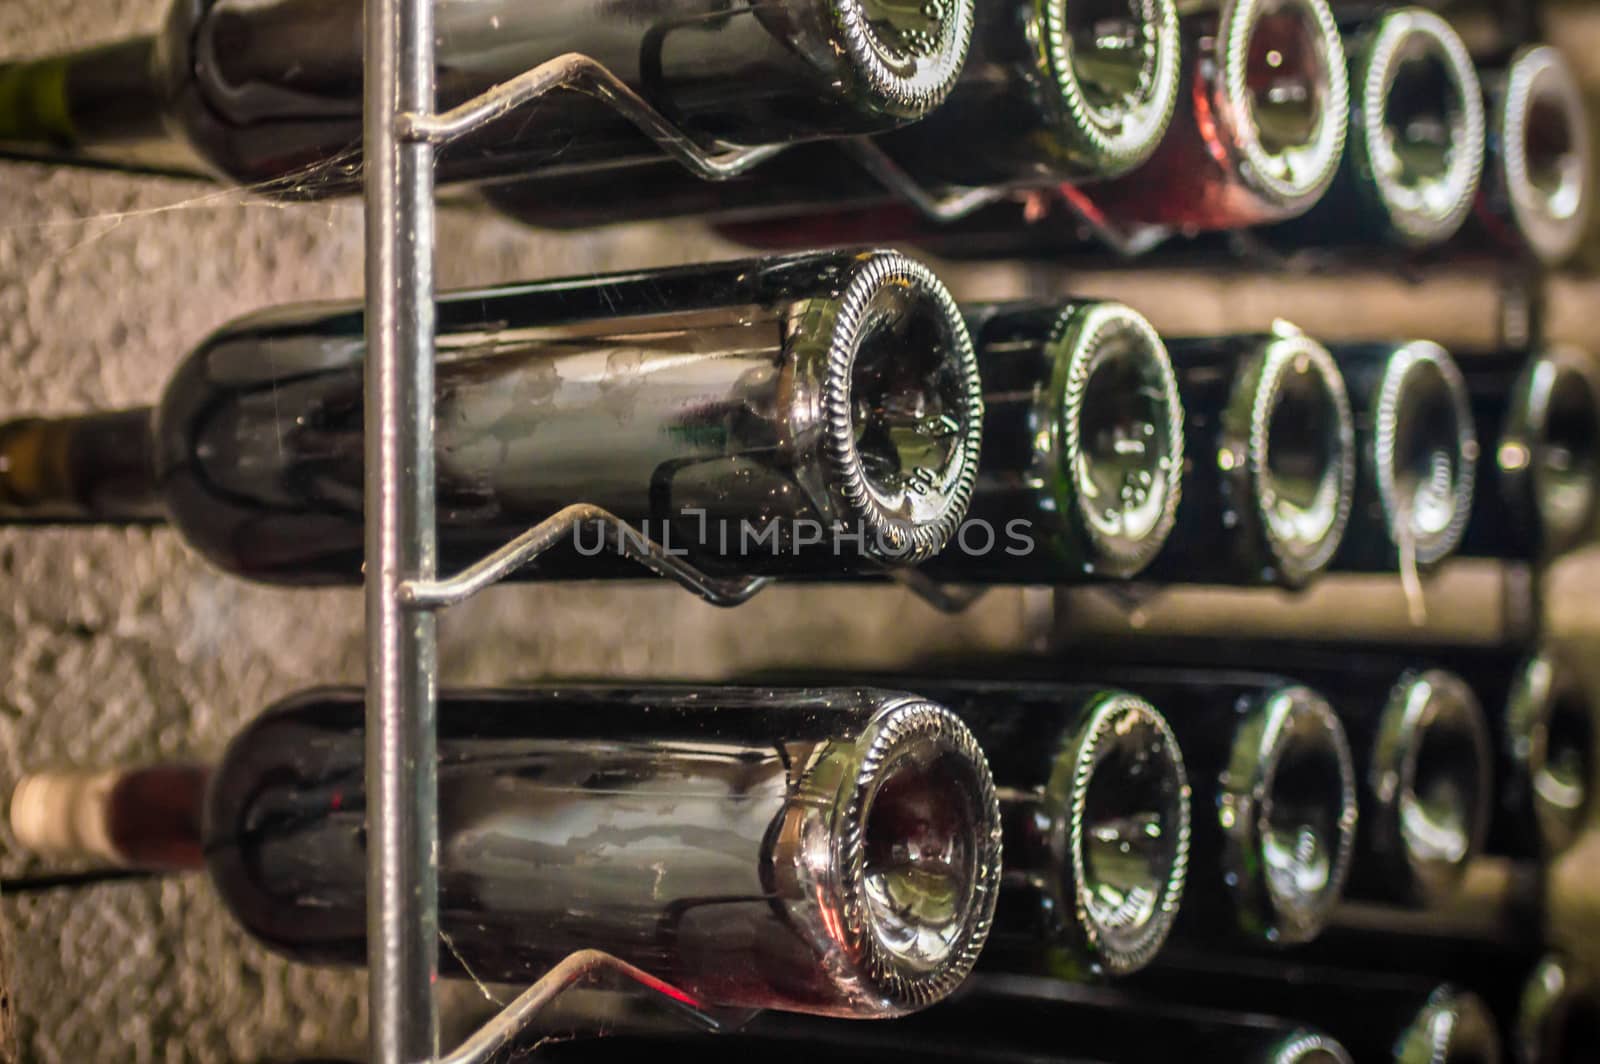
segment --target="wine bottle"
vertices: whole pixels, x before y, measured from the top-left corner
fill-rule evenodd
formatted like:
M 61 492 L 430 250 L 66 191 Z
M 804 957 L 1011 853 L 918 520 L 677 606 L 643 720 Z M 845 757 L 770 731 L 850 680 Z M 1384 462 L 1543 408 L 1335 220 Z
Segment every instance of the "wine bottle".
M 1001 0 L 976 7 L 973 41 L 965 71 L 948 98 L 929 119 L 875 137 L 875 145 L 916 184 L 935 193 L 970 187 L 1028 187 L 1107 178 L 1130 171 L 1151 154 L 1169 126 L 1178 94 L 1181 61 L 1177 17 L 1172 0 L 1111 4 L 1056 0 Z M 560 173 L 486 186 L 482 192 L 494 207 L 530 225 L 566 229 L 650 218 L 697 215 L 726 220 L 832 213 L 844 205 L 880 207 L 896 197 L 849 153 L 832 144 L 820 144 L 789 153 L 781 164 L 757 169 L 746 176 L 711 186 L 663 160 L 591 174 Z
M 1360 464 L 1351 519 L 1332 568 L 1347 571 L 1392 571 L 1411 562 L 1421 569 L 1434 565 L 1454 552 L 1462 540 L 1471 510 L 1478 445 L 1465 383 L 1457 364 L 1443 348 L 1426 340 L 1399 344 L 1345 344 L 1330 348 L 1345 378 L 1355 419 L 1356 441 Z
M 1310 941 L 1320 933 L 1341 896 L 1353 855 L 1357 830 L 1357 781 L 1349 742 L 1334 708 L 1316 691 L 1289 680 L 1259 673 L 1115 667 L 1099 670 L 1110 681 L 1163 707 L 1181 750 L 1195 796 L 1189 878 L 1175 935 L 1184 940 L 1251 941 L 1270 946 L 1291 946 Z
M 707 1039 L 639 1032 L 554 1046 L 556 1059 L 595 1060 L 608 1064 L 644 1059 L 693 1057 L 721 1064 L 756 1058 L 798 1062 L 823 1050 L 830 1058 L 853 1062 L 974 1061 L 986 1064 L 1076 1064 L 1090 1060 L 1103 1064 L 1139 1064 L 1172 1059 L 1179 1046 L 1182 1060 L 1222 1064 L 1350 1064 L 1350 1058 L 1336 1040 L 1306 1025 L 1262 1015 L 1251 1008 L 1220 1010 L 1176 1006 L 1107 986 L 1089 986 L 1035 977 L 984 972 L 973 977 L 963 991 L 939 1007 L 881 1023 L 867 1024 L 773 1014 L 758 1017 L 735 1034 Z
M 1170 672 L 1200 687 L 1238 672 L 1260 671 L 1263 663 L 1326 694 L 1351 733 L 1358 769 L 1385 768 L 1370 758 L 1370 741 L 1378 730 L 1374 707 L 1389 702 L 1388 713 L 1404 703 L 1389 696 L 1397 678 L 1408 677 L 1392 693 L 1419 692 L 1414 680 L 1434 670 L 1445 676 L 1444 692 L 1456 689 L 1449 677 L 1463 685 L 1480 712 L 1485 738 L 1481 786 L 1475 783 L 1477 754 L 1469 754 L 1460 770 L 1459 800 L 1467 811 L 1459 814 L 1469 838 L 1478 833 L 1478 815 L 1469 811 L 1493 780 L 1492 802 L 1485 806 L 1482 847 L 1486 853 L 1509 858 L 1548 860 L 1569 849 L 1587 826 L 1599 789 L 1592 745 L 1600 729 L 1600 713 L 1574 664 L 1553 645 L 1535 650 L 1434 646 L 1408 650 L 1385 645 L 1293 643 L 1278 641 L 1185 638 L 1097 647 L 1095 674 L 1158 701 L 1169 697 L 1128 671 Z M 1449 766 L 1442 745 L 1432 766 L 1416 766 L 1442 776 Z M 1364 836 L 1372 835 L 1374 810 L 1363 805 Z M 1442 693 L 1430 689 L 1417 710 L 1421 712 Z M 1478 729 L 1466 721 L 1479 714 L 1462 712 L 1468 733 Z M 1014 676 L 1022 666 L 1007 664 L 1007 676 Z M 1448 804 L 1439 802 L 1433 811 L 1443 816 Z M 1478 743 L 1467 735 L 1469 749 Z
M 573 950 L 599 947 L 665 981 L 699 1004 L 784 1009 L 853 1017 L 890 1016 L 934 1003 L 962 983 L 986 938 L 1000 878 L 1000 818 L 988 765 L 970 733 L 948 710 L 914 696 L 879 691 L 574 687 L 444 692 L 439 710 L 438 845 L 442 973 L 529 983 Z M 225 904 L 253 937 L 300 962 L 360 964 L 365 958 L 366 813 L 362 690 L 332 688 L 305 692 L 268 710 L 233 740 L 212 778 L 203 816 L 204 861 Z
M 1600 375 L 1588 353 L 1561 345 L 1535 351 L 1473 352 L 1460 359 L 1480 440 L 1476 498 L 1460 554 L 1543 561 L 1581 546 L 1595 535 L 1600 513 Z
M 1488 151 L 1483 180 L 1474 210 L 1471 239 L 1496 251 L 1523 254 L 1545 265 L 1558 265 L 1573 256 L 1582 240 L 1591 208 L 1592 189 L 1590 133 L 1585 101 L 1575 76 L 1557 49 L 1546 45 L 1524 46 L 1501 64 L 1479 69 L 1487 97 Z
M 738 8 L 700 0 L 574 0 L 564 3 L 434 1 L 438 106 L 447 109 L 560 55 L 578 53 L 598 61 L 702 147 L 753 146 L 873 132 L 922 117 L 942 101 L 962 69 L 973 28 L 972 0 L 935 0 L 922 4 L 844 0 L 798 0 Z M 0 111 L 0 140 L 22 155 L 140 165 L 153 156 L 246 184 L 268 183 L 284 194 L 313 197 L 359 190 L 362 86 L 362 5 L 356 0 L 179 0 L 156 38 L 3 66 L 0 76 L 11 88 Z M 659 154 L 649 141 L 593 94 L 562 89 L 490 123 L 440 152 L 439 176 L 444 182 L 514 176 L 542 167 L 582 168 Z
M 1140 975 L 1133 981 L 1139 992 L 1177 1004 L 1219 1008 L 1242 1008 L 1295 1017 L 1298 1021 L 1318 1026 L 1345 1045 L 1354 1061 L 1445 1064 L 1500 1064 L 1500 1035 L 1492 1013 L 1478 996 L 1453 984 L 1271 961 L 1236 959 L 1225 964 L 1199 956 L 1174 957 Z
M 814 255 L 544 282 L 446 295 L 438 301 L 435 443 L 440 561 L 445 570 L 469 564 L 574 501 L 601 505 L 704 568 L 728 572 L 830 574 L 914 563 L 938 551 L 962 520 L 975 475 L 983 406 L 970 336 L 946 290 L 926 268 L 891 251 Z M 73 463 L 43 465 L 36 455 L 100 452 L 103 418 L 30 421 L 25 433 L 0 428 L 0 444 L 21 438 L 29 446 L 0 453 L 0 495 L 6 518 L 56 517 L 114 521 L 161 511 L 200 553 L 229 573 L 285 584 L 356 582 L 362 565 L 362 311 L 354 304 L 316 304 L 271 311 L 225 326 L 181 364 L 151 418 L 150 467 L 109 488 Z M 572 541 L 523 576 L 639 575 L 637 568 L 599 557 L 599 533 L 579 528 Z
M 1465 935 L 1441 935 L 1418 931 L 1399 913 L 1379 926 L 1357 929 L 1338 926 L 1295 958 L 1377 972 L 1385 975 L 1446 979 L 1477 995 L 1495 1016 L 1502 1035 L 1505 1060 L 1532 1064 L 1592 1060 L 1600 1049 L 1600 1007 L 1591 975 L 1574 959 L 1546 949 L 1536 937 L 1519 941 L 1488 940 Z
M 1347 132 L 1349 87 L 1345 55 L 1335 19 L 1325 0 L 1204 0 L 1184 7 L 1179 20 L 1184 44 L 1184 105 L 1178 108 L 1167 136 L 1148 162 L 1127 176 L 1101 185 L 1087 195 L 1096 209 L 1110 219 L 1161 225 L 1186 231 L 1241 228 L 1302 214 L 1325 193 L 1337 170 Z
M 1282 321 L 1269 334 L 1174 340 L 1168 344 L 1177 370 L 1185 417 L 1184 501 L 1173 534 L 1148 573 L 1153 580 L 1167 582 L 1304 586 L 1325 570 L 1340 546 L 1351 510 L 1357 462 L 1351 408 L 1341 373 L 1324 347 Z
M 1161 550 L 1178 512 L 1183 459 L 1183 410 L 1166 348 L 1146 319 L 1126 306 L 1110 302 L 1068 300 L 1064 303 L 965 306 L 967 326 L 982 354 L 978 365 L 984 392 L 984 435 L 969 518 L 947 550 L 922 568 L 930 575 L 949 580 L 1058 584 L 1135 575 Z
M 1465 43 L 1440 16 L 1414 6 L 1384 11 L 1346 26 L 1343 40 L 1349 64 L 1350 99 L 1349 132 L 1343 159 L 1326 195 L 1301 218 L 1281 224 L 1265 234 L 1275 245 L 1302 246 L 1359 245 L 1414 249 L 1442 244 L 1456 234 L 1468 218 L 1478 190 L 1484 162 L 1485 121 L 1482 88 Z
M 1124 975 L 1150 962 L 1165 942 L 1183 898 L 1191 845 L 1190 790 L 1182 755 L 1165 716 L 1143 699 L 1103 686 L 931 683 L 922 683 L 967 723 L 988 755 L 1000 791 L 1006 858 L 994 938 L 985 958 L 1003 967 L 1041 968 L 1070 979 L 1092 979 Z

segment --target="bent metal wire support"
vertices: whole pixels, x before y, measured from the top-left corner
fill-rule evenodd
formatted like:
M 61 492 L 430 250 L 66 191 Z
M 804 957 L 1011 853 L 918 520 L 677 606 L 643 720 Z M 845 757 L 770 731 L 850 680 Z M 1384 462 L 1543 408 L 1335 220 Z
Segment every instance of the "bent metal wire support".
M 370 1049 L 377 1064 L 417 1064 L 439 1060 L 437 1012 L 432 988 L 437 976 L 436 609 L 461 601 L 532 560 L 581 519 L 601 522 L 615 548 L 655 573 L 670 577 L 713 602 L 730 605 L 751 597 L 766 581 L 720 581 L 682 562 L 656 543 L 625 533 L 620 520 L 595 507 L 571 506 L 453 578 L 438 580 L 433 454 L 434 336 L 434 149 L 555 89 L 586 92 L 610 104 L 668 154 L 704 179 L 728 178 L 778 152 L 776 145 L 706 152 L 605 68 L 585 55 L 562 55 L 442 114 L 434 114 L 434 37 L 432 0 L 365 0 L 363 137 L 365 158 L 366 284 L 365 440 L 367 728 L 366 781 L 369 795 L 368 934 Z M 685 995 L 605 955 L 587 951 L 569 957 L 447 1060 L 453 1064 L 481 1061 L 508 1042 L 551 998 L 593 969 L 611 967 L 682 1003 Z

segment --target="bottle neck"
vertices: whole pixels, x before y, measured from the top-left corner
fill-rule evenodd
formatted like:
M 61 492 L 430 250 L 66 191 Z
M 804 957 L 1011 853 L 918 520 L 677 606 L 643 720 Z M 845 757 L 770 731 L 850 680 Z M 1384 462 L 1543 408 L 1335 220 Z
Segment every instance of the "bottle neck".
M 156 487 L 152 463 L 152 412 L 148 407 L 62 418 L 24 418 L 0 424 L 0 523 L 154 523 L 164 520 L 164 509 Z

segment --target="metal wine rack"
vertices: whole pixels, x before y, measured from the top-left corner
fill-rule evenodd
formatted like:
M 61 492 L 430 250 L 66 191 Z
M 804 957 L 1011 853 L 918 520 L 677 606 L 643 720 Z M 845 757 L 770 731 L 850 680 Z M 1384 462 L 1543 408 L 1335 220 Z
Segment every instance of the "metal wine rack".
M 435 989 L 438 944 L 436 763 L 437 609 L 465 601 L 555 545 L 577 522 L 599 522 L 609 529 L 612 548 L 718 605 L 738 605 L 769 582 L 715 579 L 629 531 L 613 516 L 591 505 L 575 503 L 453 577 L 439 577 L 433 460 L 435 151 L 550 91 L 580 90 L 607 103 L 670 157 L 708 181 L 733 176 L 781 151 L 776 145 L 706 152 L 612 73 L 586 55 L 562 55 L 447 111 L 435 114 L 433 0 L 366 0 L 364 125 L 366 251 L 365 510 L 367 517 L 365 578 L 367 705 L 369 1043 L 376 1064 L 481 1064 L 510 1043 L 551 999 L 590 974 L 605 968 L 681 1002 L 687 999 L 660 980 L 598 950 L 584 950 L 565 958 L 456 1049 L 440 1054 Z M 857 163 L 907 203 L 935 220 L 953 219 L 993 200 L 987 189 L 958 189 L 937 195 L 921 188 L 869 142 L 859 138 L 849 148 Z M 1502 333 L 1527 340 L 1538 334 L 1541 277 L 1519 266 L 1504 273 Z M 961 609 L 971 598 L 912 573 L 900 581 L 943 609 Z M 1500 0 L 1510 22 L 1525 37 L 1533 29 L 1534 0 Z M 1123 235 L 1092 228 L 1111 251 L 1132 258 L 1140 249 Z

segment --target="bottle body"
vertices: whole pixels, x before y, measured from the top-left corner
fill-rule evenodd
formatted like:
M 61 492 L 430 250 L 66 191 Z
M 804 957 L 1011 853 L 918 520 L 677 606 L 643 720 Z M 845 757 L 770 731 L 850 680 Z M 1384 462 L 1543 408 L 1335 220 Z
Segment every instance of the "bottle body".
M 435 445 L 441 568 L 468 565 L 573 502 L 597 504 L 704 568 L 742 573 L 825 573 L 912 563 L 937 551 L 965 514 L 981 429 L 981 398 L 968 335 L 949 295 L 925 268 L 894 253 L 842 253 L 531 284 L 443 296 L 438 302 Z M 154 477 L 166 513 L 191 544 L 229 573 L 288 584 L 357 582 L 362 562 L 362 313 L 352 305 L 310 306 L 268 312 L 215 333 L 174 375 L 156 415 Z M 628 564 L 602 553 L 600 530 L 583 527 L 527 576 L 638 575 Z
M 1178 374 L 1185 415 L 1184 499 L 1173 535 L 1151 570 L 1152 579 L 1190 583 L 1267 584 L 1300 587 L 1321 573 L 1339 548 L 1351 510 L 1356 464 L 1352 414 L 1341 374 L 1326 350 L 1286 323 L 1273 335 L 1174 340 L 1169 346 Z
M 972 33 L 972 5 L 955 0 L 921 9 L 898 7 L 875 13 L 854 0 L 802 0 L 731 10 L 703 0 L 633 0 L 621 5 L 575 0 L 536 4 L 434 0 L 439 107 L 445 110 L 560 55 L 578 53 L 597 60 L 702 146 L 783 144 L 813 137 L 871 132 L 919 117 L 942 100 L 961 68 Z M 177 0 L 155 49 L 152 76 L 166 126 L 189 143 L 211 168 L 239 183 L 270 183 L 283 194 L 312 197 L 359 190 L 361 119 L 362 6 L 357 2 L 308 3 L 304 0 Z M 560 90 L 447 146 L 440 154 L 440 181 L 473 180 L 519 174 L 544 166 L 582 167 L 660 154 L 646 138 L 602 102 L 583 92 Z M 72 135 L 56 137 L 66 148 L 100 149 L 93 112 L 73 115 Z
M 1069 301 L 1064 304 L 1007 304 L 965 307 L 969 329 L 975 337 L 985 398 L 985 427 L 981 461 L 967 523 L 958 540 L 923 570 L 944 580 L 1057 584 L 1131 576 L 1140 571 L 1164 544 L 1178 514 L 1183 447 L 1183 410 L 1164 345 L 1147 321 L 1129 308 L 1111 302 Z
M 491 980 L 530 982 L 572 950 L 600 947 L 668 982 L 703 1004 L 780 1008 L 850 1016 L 890 1015 L 932 1003 L 960 983 L 986 937 L 999 871 L 999 817 L 981 752 L 951 714 L 917 698 L 878 692 L 572 688 L 445 694 L 439 715 L 440 923 L 453 948 L 440 954 L 445 970 Z M 228 906 L 254 936 L 300 960 L 359 964 L 366 954 L 362 694 L 358 689 L 310 691 L 270 711 L 234 740 L 215 776 L 206 809 L 206 848 L 213 879 Z

